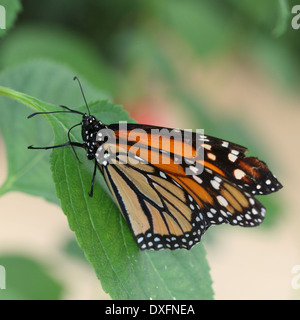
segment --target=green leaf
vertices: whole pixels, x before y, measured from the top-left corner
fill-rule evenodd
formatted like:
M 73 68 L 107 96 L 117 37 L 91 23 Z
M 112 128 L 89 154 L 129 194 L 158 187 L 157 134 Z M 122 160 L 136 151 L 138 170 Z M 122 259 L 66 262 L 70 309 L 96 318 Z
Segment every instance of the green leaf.
M 18 14 L 19 13 L 21 9 L 21 5 L 20 0 L 11 0 L 7 1 L 3 0 L 0 0 L 0 6 L 2 6 L 2 8 L 0 11 L 0 38 L 4 36 L 7 32 L 13 26 Z M 5 29 L 2 29 L 2 21 L 4 15 L 5 25 Z
M 44 265 L 27 257 L 19 256 L 6 255 L 4 256 L 0 256 L 0 266 L 3 266 L 0 270 L 0 300 L 56 300 L 61 298 L 63 289 L 62 285 L 52 276 Z
M 19 191 L 42 197 L 52 202 L 59 203 L 55 193 L 54 185 L 49 166 L 49 153 L 45 152 L 35 153 L 31 150 L 27 150 L 28 145 L 34 144 L 43 146 L 53 144 L 53 131 L 47 121 L 42 116 L 34 121 L 25 119 L 30 113 L 28 109 L 20 107 L 20 104 L 15 101 L 0 96 L 0 108 L 1 112 L 0 123 L 0 131 L 5 141 L 8 169 L 8 174 L 4 183 L 0 188 L 0 195 L 10 191 Z M 62 65 L 51 62 L 42 61 L 28 63 L 5 71 L 0 74 L 0 84 L 8 86 L 35 96 L 41 99 L 50 101 L 55 104 L 62 104 L 74 107 L 81 105 L 83 100 L 77 84 L 72 81 L 75 73 Z M 93 99 L 105 97 L 101 92 L 88 85 L 85 90 L 87 95 Z M 80 76 L 81 80 L 85 86 L 85 80 Z
M 15 28 L 14 32 L 7 37 L 2 41 L 0 55 L 0 65 L 7 67 L 26 62 L 33 59 L 49 59 L 63 63 L 73 69 L 76 74 L 84 75 L 85 78 L 94 85 L 109 93 L 116 92 L 114 74 L 109 66 L 101 56 L 95 45 L 82 36 L 58 26 L 34 25 L 26 25 L 22 24 L 21 27 Z
M 95 186 L 93 199 L 88 196 L 92 173 L 92 166 L 88 168 L 77 161 L 69 148 L 65 148 L 52 152 L 51 161 L 57 193 L 61 200 L 63 211 L 67 214 L 71 229 L 75 231 L 77 239 L 87 258 L 93 265 L 104 289 L 115 299 L 174 299 L 211 298 L 210 279 L 204 251 L 201 244 L 189 252 L 182 250 L 175 252 L 171 252 L 167 250 L 160 252 L 140 252 L 125 222 L 116 206 L 112 204 L 111 198 L 100 189 L 100 183 Z M 105 122 L 105 115 L 110 111 L 116 113 L 120 112 L 111 103 L 103 102 L 90 106 L 91 113 Z M 54 129 L 57 136 L 61 136 L 65 130 L 63 126 L 59 129 L 56 125 Z M 80 159 L 84 156 L 84 152 L 79 152 Z M 177 283 L 178 278 L 183 282 Z
M 151 251 L 140 251 L 127 225 L 117 207 L 113 202 L 110 195 L 103 191 L 101 185 L 106 188 L 102 177 L 98 173 L 93 198 L 87 196 L 90 189 L 93 166 L 86 158 L 83 150 L 76 151 L 82 163 L 75 158 L 71 148 L 54 149 L 51 155 L 51 168 L 55 184 L 56 192 L 61 201 L 62 209 L 67 216 L 71 229 L 75 232 L 78 243 L 83 250 L 87 259 L 93 266 L 104 290 L 110 294 L 113 299 L 211 299 L 213 295 L 211 285 L 211 280 L 203 246 L 199 244 L 189 251 L 183 250 L 172 251 L 166 250 L 157 252 Z M 121 120 L 129 120 L 127 113 L 122 110 L 120 106 L 116 106 L 106 100 L 90 104 L 91 113 L 107 124 Z M 78 115 L 53 114 L 47 116 L 53 128 L 55 135 L 55 144 L 65 142 L 70 125 L 78 122 Z M 38 111 L 54 111 L 53 106 L 30 96 L 1 87 L 1 92 L 25 104 Z M 71 140 L 80 141 L 80 130 L 71 131 Z M 42 150 L 36 151 L 30 150 L 37 156 L 38 152 L 47 153 Z M 31 119 L 33 123 L 37 119 Z M 84 106 L 80 110 L 85 110 Z

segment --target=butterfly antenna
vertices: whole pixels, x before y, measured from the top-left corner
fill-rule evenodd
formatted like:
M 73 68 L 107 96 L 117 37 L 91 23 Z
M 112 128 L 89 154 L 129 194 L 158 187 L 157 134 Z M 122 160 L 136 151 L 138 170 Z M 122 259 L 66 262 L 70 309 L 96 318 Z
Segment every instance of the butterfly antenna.
M 79 114 L 83 116 L 85 114 L 81 112 L 76 110 L 71 109 L 65 106 L 60 105 L 59 107 L 65 109 L 65 110 L 54 111 L 46 112 L 37 112 L 32 114 L 27 117 L 29 119 L 37 115 L 43 114 L 47 114 L 64 113 L 74 113 Z
M 73 79 L 74 81 L 77 80 L 80 87 L 81 92 L 86 105 L 86 107 L 88 111 L 89 115 L 91 115 L 86 99 L 83 91 L 81 83 L 78 77 L 76 75 Z

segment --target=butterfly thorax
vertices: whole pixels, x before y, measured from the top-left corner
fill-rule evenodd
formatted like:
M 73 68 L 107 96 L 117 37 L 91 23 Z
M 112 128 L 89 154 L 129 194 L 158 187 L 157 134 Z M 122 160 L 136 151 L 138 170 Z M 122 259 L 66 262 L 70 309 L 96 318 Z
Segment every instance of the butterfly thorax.
M 87 150 L 87 158 L 90 160 L 94 159 L 98 148 L 99 148 L 99 142 L 96 141 L 96 137 L 99 130 L 103 129 L 106 127 L 101 121 L 97 120 L 94 116 L 85 114 L 82 119 L 82 138 L 84 142 L 86 150 Z

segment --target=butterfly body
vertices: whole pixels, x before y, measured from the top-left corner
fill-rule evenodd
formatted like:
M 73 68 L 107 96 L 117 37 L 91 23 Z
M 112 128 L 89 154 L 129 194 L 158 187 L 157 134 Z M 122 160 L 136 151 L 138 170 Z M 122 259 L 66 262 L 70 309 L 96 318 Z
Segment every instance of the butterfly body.
M 92 161 L 95 157 L 96 152 L 100 145 L 96 142 L 96 138 L 98 131 L 106 127 L 102 124 L 102 122 L 97 120 L 94 116 L 90 115 L 84 114 L 82 119 L 81 126 L 81 131 L 82 139 L 84 142 L 84 146 L 87 151 L 87 158 Z

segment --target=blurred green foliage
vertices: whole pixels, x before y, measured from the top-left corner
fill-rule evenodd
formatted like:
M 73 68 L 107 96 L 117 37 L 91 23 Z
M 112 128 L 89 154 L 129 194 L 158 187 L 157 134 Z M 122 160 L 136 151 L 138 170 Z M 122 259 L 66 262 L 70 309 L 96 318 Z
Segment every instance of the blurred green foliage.
M 300 44 L 297 38 L 297 32 L 290 27 L 291 17 L 289 7 L 293 4 L 283 0 L 273 1 L 267 0 L 257 1 L 245 0 L 226 0 L 222 1 L 192 0 L 185 1 L 173 0 L 132 1 L 117 0 L 113 2 L 106 0 L 72 0 L 71 5 L 69 0 L 38 2 L 34 0 L 22 0 L 23 10 L 16 26 L 1 44 L 5 51 L 1 67 L 34 57 L 39 56 L 61 60 L 85 71 L 85 76 L 89 76 L 103 88 L 107 88 L 114 95 L 134 67 L 131 62 L 136 52 L 147 68 L 144 55 L 150 56 L 160 49 L 166 60 L 171 60 L 162 44 L 165 43 L 177 50 L 182 43 L 190 47 L 201 59 L 206 58 L 211 60 L 217 56 L 229 54 L 243 55 L 248 51 L 256 54 L 257 62 L 265 68 L 264 51 L 269 60 L 281 63 L 272 63 L 272 69 L 279 79 L 293 86 L 294 77 L 299 78 L 299 59 L 296 59 Z M 154 70 L 164 76 L 166 70 L 155 68 L 156 63 L 151 63 Z M 273 31 L 279 29 L 281 36 L 275 38 Z M 289 70 L 290 76 L 283 75 L 281 70 Z M 150 75 L 144 74 L 145 82 Z M 147 45 L 151 39 L 151 48 Z M 266 46 L 260 45 L 266 41 Z M 276 57 L 280 56 L 280 62 Z
M 193 128 L 204 128 L 208 134 L 230 140 L 247 146 L 263 159 L 269 162 L 268 147 L 247 129 L 247 119 L 242 119 L 240 115 L 228 114 L 225 109 L 219 116 L 210 111 L 210 104 L 190 89 L 181 75 L 189 70 L 182 70 L 180 56 L 181 49 L 192 54 L 195 63 L 209 64 L 229 56 L 249 61 L 287 90 L 298 90 L 300 64 L 298 53 L 300 48 L 299 31 L 293 30 L 290 25 L 290 10 L 294 2 L 285 0 L 225 0 L 221 1 L 199 0 L 153 0 L 149 1 L 129 0 L 85 0 L 35 1 L 37 0 L 9 1 L 0 0 L 7 10 L 7 30 L 0 30 L 0 86 L 18 79 L 17 70 L 25 70 L 31 64 L 43 65 L 44 60 L 54 61 L 60 65 L 62 71 L 71 70 L 85 79 L 96 89 L 87 94 L 89 100 L 98 100 L 99 96 L 109 98 L 119 103 L 126 101 L 137 101 L 146 96 L 154 84 L 163 88 L 163 93 L 174 106 L 174 110 L 184 111 Z M 33 91 L 27 93 L 41 97 L 54 104 L 71 103 L 73 107 L 82 98 L 70 88 L 71 79 L 64 77 L 64 81 L 53 85 L 51 76 L 41 84 L 33 85 L 29 81 L 28 85 Z M 268 208 L 266 223 L 269 227 L 274 225 L 280 208 L 280 198 L 272 196 L 260 199 Z M 2 119 L 1 130 L 4 139 L 11 134 L 10 129 Z M 50 61 L 48 74 L 61 72 Z M 272 166 L 279 166 L 276 159 L 272 159 Z M 49 189 L 53 190 L 53 185 L 49 182 Z M 61 94 L 53 95 L 54 89 Z M 7 79 L 8 74 L 13 75 L 12 79 Z M 43 79 L 43 74 L 38 74 L 39 79 Z M 33 80 L 28 72 L 28 79 Z M 37 190 L 30 190 L 33 195 Z
M 43 300 L 58 299 L 62 298 L 63 288 L 62 284 L 57 280 L 53 276 L 46 265 L 35 260 L 35 259 L 19 255 L 2 255 L 0 258 L 0 265 L 3 267 L 1 271 L 5 270 L 1 277 L 4 276 L 5 282 L 4 281 L 5 287 L 0 289 L 0 300 Z

